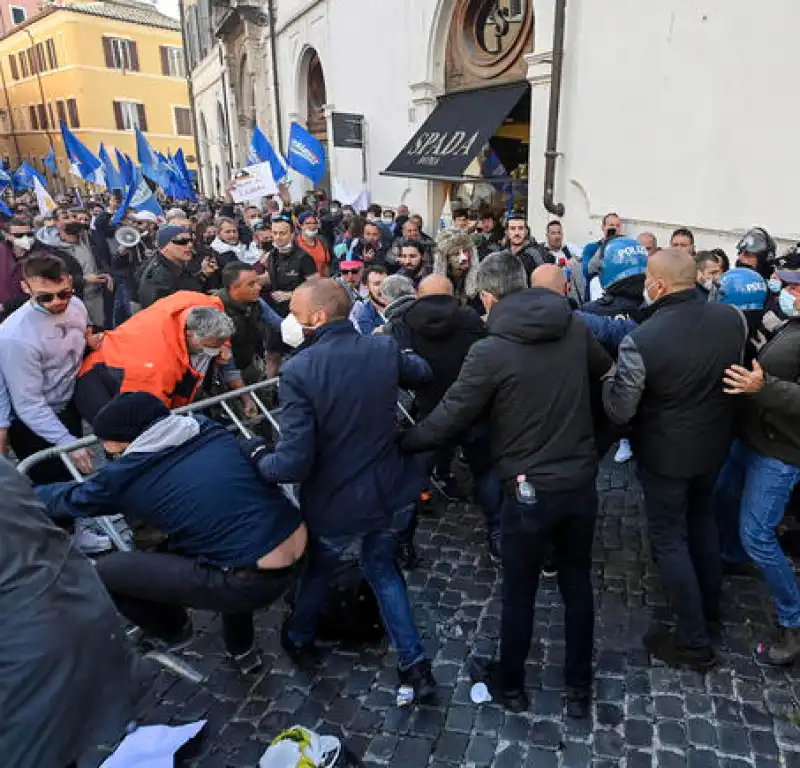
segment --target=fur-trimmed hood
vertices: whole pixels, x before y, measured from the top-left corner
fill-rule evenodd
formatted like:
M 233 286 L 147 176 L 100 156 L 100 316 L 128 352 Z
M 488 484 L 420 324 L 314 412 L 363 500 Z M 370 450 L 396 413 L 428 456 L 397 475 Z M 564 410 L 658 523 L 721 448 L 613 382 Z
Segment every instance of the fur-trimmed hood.
M 454 275 L 459 272 L 460 265 L 465 255 L 469 258 L 469 266 L 463 281 L 465 295 L 469 298 L 474 298 L 477 294 L 477 288 L 476 275 L 479 262 L 478 252 L 471 235 L 465 231 L 455 228 L 448 228 L 439 232 L 436 238 L 436 247 L 434 253 L 433 273 L 447 275 L 452 280 Z

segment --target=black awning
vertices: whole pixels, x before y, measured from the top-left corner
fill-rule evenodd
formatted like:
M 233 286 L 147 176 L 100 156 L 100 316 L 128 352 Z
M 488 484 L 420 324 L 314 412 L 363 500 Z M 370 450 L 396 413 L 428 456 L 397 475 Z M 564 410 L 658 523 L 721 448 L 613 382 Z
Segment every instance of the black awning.
M 402 151 L 381 175 L 449 180 L 462 177 L 465 170 L 498 127 L 505 119 L 528 88 L 527 82 L 451 94 L 442 97 L 432 113 Z

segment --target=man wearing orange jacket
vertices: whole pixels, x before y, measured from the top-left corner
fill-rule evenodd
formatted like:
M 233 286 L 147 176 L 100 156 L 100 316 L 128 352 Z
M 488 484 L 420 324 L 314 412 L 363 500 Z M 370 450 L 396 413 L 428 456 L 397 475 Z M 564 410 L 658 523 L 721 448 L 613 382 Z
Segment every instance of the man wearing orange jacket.
M 222 301 L 218 298 L 190 291 L 180 291 L 156 302 L 113 330 L 105 333 L 100 348 L 88 355 L 79 373 L 75 393 L 75 402 L 83 418 L 92 423 L 99 410 L 118 393 L 141 391 L 151 393 L 172 409 L 192 402 L 205 378 L 214 365 L 222 366 L 223 379 L 234 389 L 243 385 L 240 374 L 227 362 L 231 359 L 229 341 L 235 330 L 234 322 L 224 313 Z

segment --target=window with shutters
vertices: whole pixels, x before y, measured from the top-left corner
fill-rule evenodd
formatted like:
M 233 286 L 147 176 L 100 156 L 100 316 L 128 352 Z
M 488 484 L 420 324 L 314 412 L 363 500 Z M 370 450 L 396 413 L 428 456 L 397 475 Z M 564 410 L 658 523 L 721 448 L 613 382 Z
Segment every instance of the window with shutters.
M 117 130 L 132 130 L 137 127 L 143 131 L 147 131 L 147 125 L 144 110 L 144 105 L 136 102 L 118 101 L 114 101 L 113 105 L 115 117 L 115 122 Z
M 57 124 L 55 118 L 53 103 L 51 102 L 47 104 L 48 110 L 49 119 L 51 127 L 56 127 Z
M 12 24 L 17 25 L 23 23 L 26 19 L 26 12 L 25 8 L 16 6 L 9 6 L 10 8 Z
M 78 111 L 76 99 L 72 98 L 67 100 L 67 109 L 69 117 L 69 121 L 70 127 L 75 128 L 81 127 L 80 126 Z
M 39 130 L 39 125 L 36 107 L 32 105 L 28 107 L 28 111 L 31 128 L 34 130 Z
M 54 42 L 52 38 L 45 41 L 47 55 L 48 65 L 50 69 L 56 69 L 58 66 L 58 60 Z
M 133 71 L 139 71 L 138 48 L 134 41 L 125 39 L 104 37 L 103 41 L 105 61 L 107 67 L 117 69 Z
M 191 136 L 192 134 L 191 113 L 189 108 L 183 107 L 174 107 L 176 134 L 183 136 Z
M 22 76 L 25 77 L 29 76 L 30 72 L 28 64 L 28 59 L 24 51 L 18 54 L 19 58 L 20 67 L 22 72 Z
M 64 101 L 60 100 L 56 102 L 56 108 L 59 121 L 60 121 L 66 124 L 67 120 L 66 109 Z
M 39 72 L 37 60 L 34 47 L 28 48 L 26 52 L 26 56 L 31 74 L 35 74 Z
M 48 124 L 46 108 L 44 103 L 37 105 L 38 117 L 40 128 L 44 130 L 48 129 Z
M 160 46 L 162 74 L 167 76 L 180 77 L 185 77 L 183 53 L 181 48 L 169 46 Z
M 19 80 L 19 70 L 17 64 L 17 60 L 15 55 L 11 54 L 8 58 L 11 73 L 13 80 Z
M 44 43 L 37 43 L 35 47 L 35 58 L 37 63 L 38 71 L 42 72 L 48 70 L 45 54 Z

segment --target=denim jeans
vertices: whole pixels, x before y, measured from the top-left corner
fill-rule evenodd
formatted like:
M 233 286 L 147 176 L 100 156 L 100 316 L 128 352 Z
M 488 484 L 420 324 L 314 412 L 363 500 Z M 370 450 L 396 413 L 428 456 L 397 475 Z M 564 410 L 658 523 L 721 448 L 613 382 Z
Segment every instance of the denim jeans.
M 744 550 L 760 568 L 775 600 L 779 623 L 783 626 L 795 628 L 800 627 L 800 593 L 793 568 L 783 552 L 777 539 L 776 528 L 783 518 L 786 506 L 800 477 L 800 469 L 776 459 L 762 456 L 738 441 L 731 452 L 736 454 L 738 460 L 730 472 L 734 490 L 739 490 L 740 505 L 739 534 Z
M 405 670 L 425 657 L 404 583 L 395 563 L 398 535 L 408 528 L 414 509 L 413 503 L 397 511 L 387 529 L 371 531 L 361 535 L 342 535 L 310 538 L 306 567 L 299 581 L 293 613 L 287 627 L 289 638 L 299 646 L 310 645 L 314 639 L 317 620 L 325 601 L 329 585 L 337 564 L 344 555 L 352 553 L 359 558 L 364 576 L 376 596 L 385 628 L 398 655 L 398 665 Z
M 502 482 L 491 464 L 489 434 L 488 428 L 483 425 L 478 425 L 472 429 L 462 442 L 463 456 L 474 478 L 476 499 L 485 515 L 488 532 L 490 537 L 500 533 L 501 523 L 501 511 L 503 500 L 503 491 Z
M 727 460 L 719 474 L 714 492 L 715 511 L 719 532 L 722 560 L 729 563 L 742 564 L 749 562 L 749 558 L 742 545 L 740 534 L 740 510 L 747 470 L 747 459 L 749 451 L 741 441 L 737 440 L 733 444 Z
M 530 505 L 520 504 L 511 490 L 504 496 L 502 511 L 502 562 L 503 568 L 500 666 L 503 687 L 510 691 L 523 689 L 525 676 L 524 665 L 530 649 L 533 631 L 534 609 L 541 568 L 552 542 L 555 552 L 558 583 L 565 606 L 565 653 L 564 676 L 567 685 L 573 687 L 588 687 L 591 683 L 594 618 L 593 592 L 591 582 L 592 549 L 597 508 L 596 486 L 592 482 L 579 489 L 557 493 L 537 492 L 536 504 Z
M 226 648 L 231 655 L 239 655 L 251 649 L 254 641 L 253 611 L 266 608 L 281 597 L 296 577 L 297 565 L 275 571 L 239 570 L 226 571 L 199 563 L 196 559 L 168 553 L 148 552 L 116 552 L 97 559 L 97 571 L 121 614 L 145 630 L 160 635 L 172 634 L 180 630 L 187 620 L 186 608 L 216 611 L 222 613 L 223 635 Z
M 710 645 L 707 622 L 718 620 L 721 591 L 722 569 L 718 533 L 712 497 L 718 473 L 714 472 L 690 478 L 676 478 L 661 476 L 640 468 L 639 476 L 644 492 L 651 553 L 670 598 L 672 608 L 676 615 L 676 641 L 687 648 L 704 648 Z
M 127 320 L 132 316 L 132 312 L 131 305 L 133 292 L 132 287 L 128 280 L 127 276 L 123 277 L 117 277 L 116 282 L 113 303 L 113 314 L 111 328 L 116 328 Z

